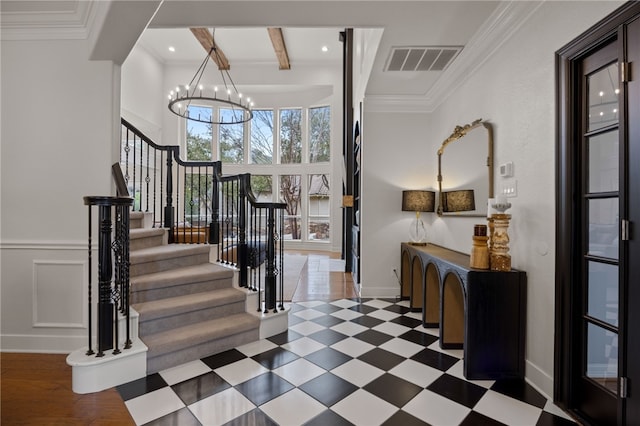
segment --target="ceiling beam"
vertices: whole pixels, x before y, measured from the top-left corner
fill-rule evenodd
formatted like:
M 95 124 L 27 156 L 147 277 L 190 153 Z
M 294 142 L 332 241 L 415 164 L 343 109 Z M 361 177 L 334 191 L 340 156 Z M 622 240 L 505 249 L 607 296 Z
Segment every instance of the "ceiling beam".
M 190 28 L 191 31 L 196 38 L 207 52 L 211 52 L 210 55 L 211 59 L 217 64 L 219 70 L 230 70 L 230 65 L 223 51 L 216 45 L 214 40 L 213 35 L 208 28 Z M 211 51 L 211 47 L 215 46 L 215 51 Z
M 279 70 L 288 70 L 291 68 L 287 51 L 283 36 L 282 29 L 278 27 L 269 27 L 268 31 L 274 50 L 279 62 Z

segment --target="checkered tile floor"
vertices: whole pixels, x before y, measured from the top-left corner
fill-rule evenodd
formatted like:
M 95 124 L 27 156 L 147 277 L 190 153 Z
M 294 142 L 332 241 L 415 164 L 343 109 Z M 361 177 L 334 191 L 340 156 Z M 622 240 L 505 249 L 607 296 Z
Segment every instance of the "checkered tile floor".
M 463 377 L 462 350 L 441 350 L 438 343 L 438 330 L 422 328 L 419 313 L 410 313 L 407 302 L 382 299 L 341 300 L 330 302 L 302 302 L 291 304 L 288 332 L 157 373 L 117 388 L 137 425 L 371 425 L 567 425 L 573 424 L 552 402 L 521 380 L 467 381 Z

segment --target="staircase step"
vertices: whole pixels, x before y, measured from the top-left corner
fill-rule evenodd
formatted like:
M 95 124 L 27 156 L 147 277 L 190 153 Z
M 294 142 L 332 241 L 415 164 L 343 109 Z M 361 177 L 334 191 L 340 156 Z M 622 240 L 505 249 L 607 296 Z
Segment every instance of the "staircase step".
M 192 266 L 133 277 L 130 281 L 131 299 L 132 304 L 147 302 L 160 299 L 179 296 L 231 287 L 233 282 L 234 270 L 210 263 Z
M 240 290 L 233 288 L 227 288 L 208 292 L 192 294 L 131 305 L 140 314 L 139 325 L 139 333 L 140 337 L 155 333 L 162 330 L 168 330 L 187 325 L 240 313 L 245 312 L 245 294 Z
M 164 244 L 166 231 L 164 228 L 139 228 L 137 229 L 130 229 L 130 251 L 134 251 L 150 247 L 159 246 Z
M 190 266 L 201 264 L 209 262 L 210 245 L 190 245 L 168 244 L 169 245 L 155 246 L 133 251 L 130 254 L 130 276 L 132 277 Z
M 131 211 L 130 214 L 130 229 L 136 229 L 143 228 L 144 226 L 144 218 L 145 214 L 144 212 L 136 211 Z
M 249 313 L 241 313 L 221 318 L 157 333 L 142 338 L 143 342 L 148 346 L 149 350 L 147 356 L 147 375 L 161 370 L 225 351 L 230 349 L 259 339 L 259 319 Z

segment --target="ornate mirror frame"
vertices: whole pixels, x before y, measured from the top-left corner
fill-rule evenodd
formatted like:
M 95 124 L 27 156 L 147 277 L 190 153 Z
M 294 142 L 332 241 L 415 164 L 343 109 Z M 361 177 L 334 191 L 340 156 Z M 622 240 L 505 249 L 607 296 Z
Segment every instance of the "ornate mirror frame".
M 493 129 L 491 123 L 484 121 L 480 118 L 471 123 L 463 126 L 456 126 L 450 136 L 444 140 L 437 152 L 438 160 L 438 202 L 437 213 L 439 216 L 456 217 L 486 217 L 486 214 L 470 213 L 449 213 L 445 212 L 443 207 L 445 202 L 442 186 L 443 177 L 442 172 L 442 158 L 446 146 L 453 142 L 461 139 L 474 129 L 482 127 L 487 130 L 487 157 L 486 161 L 488 182 L 488 198 L 493 198 L 494 194 L 493 150 Z M 480 200 L 481 206 L 487 200 Z M 478 200 L 476 200 L 476 207 L 478 204 Z

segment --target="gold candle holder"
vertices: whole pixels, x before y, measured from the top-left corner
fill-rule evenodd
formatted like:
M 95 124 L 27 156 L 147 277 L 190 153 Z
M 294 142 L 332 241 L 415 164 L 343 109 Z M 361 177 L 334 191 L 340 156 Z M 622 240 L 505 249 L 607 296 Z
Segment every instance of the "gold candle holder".
M 493 228 L 491 234 L 490 265 L 491 270 L 496 271 L 511 271 L 511 257 L 509 253 L 509 241 L 508 228 L 511 216 L 511 215 L 503 213 L 497 213 L 492 215 L 490 223 L 490 229 Z

